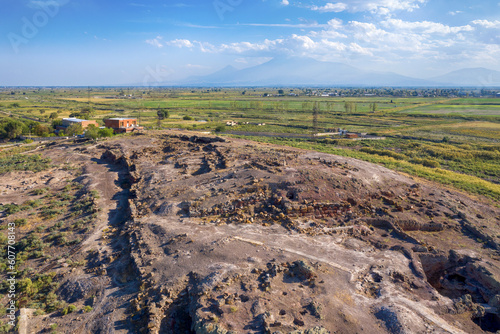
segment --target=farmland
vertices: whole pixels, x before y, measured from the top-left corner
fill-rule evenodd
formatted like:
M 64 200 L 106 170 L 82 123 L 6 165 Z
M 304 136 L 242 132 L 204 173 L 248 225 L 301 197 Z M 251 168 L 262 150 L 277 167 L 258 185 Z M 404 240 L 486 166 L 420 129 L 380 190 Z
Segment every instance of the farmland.
M 324 96 L 309 89 L 286 89 L 278 94 L 278 89 L 169 89 L 71 88 L 37 89 L 11 89 L 0 91 L 0 117 L 17 118 L 32 125 L 39 122 L 50 128 L 53 121 L 71 116 L 86 116 L 103 124 L 103 118 L 128 116 L 138 118 L 141 124 L 150 129 L 161 127 L 200 131 L 212 131 L 216 129 L 222 135 L 249 133 L 257 140 L 333 153 L 373 162 L 417 176 L 447 184 L 471 193 L 483 195 L 495 200 L 500 200 L 500 99 L 483 97 L 433 96 L 429 97 L 415 96 L 415 92 L 395 91 L 399 96 L 393 96 L 385 92 L 375 91 L 365 97 L 360 90 L 335 90 L 335 96 Z M 333 135 L 322 138 L 312 137 L 314 133 L 332 132 L 340 129 L 377 136 L 382 140 L 349 140 Z M 169 110 L 170 116 L 158 123 L 157 112 L 161 107 Z M 276 138 L 280 134 L 301 134 L 303 138 Z M 258 133 L 277 134 L 270 137 L 259 136 Z M 236 126 L 225 126 L 228 121 L 237 122 Z M 91 110 L 90 114 L 81 115 L 81 110 Z
M 376 333 L 390 333 L 378 325 L 387 319 L 381 301 L 414 314 L 406 323 L 395 317 L 396 324 L 424 332 L 426 323 L 450 333 L 484 333 L 498 330 L 498 309 L 494 308 L 498 287 L 500 175 L 500 119 L 495 98 L 415 97 L 409 91 L 406 98 L 379 92 L 369 97 L 350 89 L 328 97 L 306 90 L 292 89 L 297 96 L 279 94 L 277 89 L 172 89 L 138 90 L 61 88 L 57 89 L 9 89 L 0 93 L 0 218 L 3 282 L 9 263 L 17 272 L 15 307 L 29 315 L 18 322 L 19 332 L 98 332 L 105 328 L 115 328 L 115 333 L 139 332 L 142 327 L 154 333 L 220 332 L 246 333 L 251 325 L 255 334 L 271 331 L 313 333 L 360 333 L 376 327 Z M 105 138 L 72 139 L 64 136 L 41 143 L 22 137 L 56 136 L 54 126 L 67 116 L 96 120 L 101 126 L 108 117 L 136 117 L 147 130 Z M 6 317 L 9 285 L 0 284 L 0 314 Z M 15 230 L 15 265 L 7 261 L 6 245 Z M 17 329 L 0 320 L 0 333 L 10 333 Z M 339 128 L 348 131 L 353 138 L 339 135 Z M 446 108 L 454 112 L 431 112 Z M 485 111 L 463 113 L 463 109 Z

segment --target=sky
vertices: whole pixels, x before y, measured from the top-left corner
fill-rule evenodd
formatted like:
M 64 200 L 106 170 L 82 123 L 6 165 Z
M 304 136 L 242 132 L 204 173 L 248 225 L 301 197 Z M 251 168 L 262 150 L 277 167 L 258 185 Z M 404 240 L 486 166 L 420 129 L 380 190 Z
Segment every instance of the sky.
M 0 0 L 0 86 L 37 86 L 137 85 L 154 86 L 164 82 L 175 82 L 187 77 L 212 73 L 229 65 L 239 69 L 257 65 L 277 57 L 308 57 L 322 61 L 339 62 L 367 70 L 388 71 L 419 78 L 428 78 L 463 68 L 483 67 L 500 71 L 500 0 L 465 1 L 461 0 L 263 0 L 179 0 L 167 1 L 145 0 Z

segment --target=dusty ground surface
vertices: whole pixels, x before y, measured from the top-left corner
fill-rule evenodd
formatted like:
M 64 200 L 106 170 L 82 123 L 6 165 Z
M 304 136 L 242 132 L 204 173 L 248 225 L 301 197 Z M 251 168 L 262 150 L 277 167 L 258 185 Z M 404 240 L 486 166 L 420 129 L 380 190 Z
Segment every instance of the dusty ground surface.
M 85 265 L 72 267 L 53 257 L 41 264 L 29 259 L 32 268 L 54 272 L 59 297 L 79 310 L 63 316 L 59 310 L 43 315 L 31 314 L 23 323 L 28 333 L 48 332 L 57 324 L 56 332 L 71 333 L 452 333 L 494 333 L 500 329 L 498 310 L 500 305 L 499 222 L 500 210 L 483 201 L 428 183 L 422 183 L 379 166 L 347 158 L 238 140 L 173 132 L 165 132 L 126 137 L 97 144 L 59 144 L 43 149 L 42 154 L 53 159 L 54 168 L 43 172 L 0 176 L 0 203 L 24 203 L 32 189 L 41 186 L 59 190 L 70 180 L 82 184 L 85 191 L 97 190 L 101 196 L 94 200 L 100 209 L 79 243 L 71 247 L 51 247 L 50 251 L 63 253 L 62 259 L 86 259 Z M 44 222 L 39 221 L 23 227 L 24 233 Z M 92 311 L 82 312 L 83 306 L 91 306 Z

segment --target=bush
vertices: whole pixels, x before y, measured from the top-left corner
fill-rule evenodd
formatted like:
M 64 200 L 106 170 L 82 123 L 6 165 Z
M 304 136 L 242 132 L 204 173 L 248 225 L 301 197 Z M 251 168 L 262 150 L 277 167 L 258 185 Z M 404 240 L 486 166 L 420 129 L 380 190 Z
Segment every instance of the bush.
M 67 315 L 65 314 L 74 313 L 72 312 L 76 311 L 77 307 L 74 305 L 70 305 L 68 306 L 62 310 L 62 315 Z
M 23 226 L 27 224 L 27 219 L 24 218 L 14 219 L 14 224 L 17 226 Z
M 41 188 L 35 189 L 31 192 L 35 195 L 41 195 L 45 193 L 50 189 L 46 187 L 45 188 Z
M 43 158 L 39 155 L 29 155 L 15 154 L 17 155 L 8 156 L 0 159 L 0 174 L 13 171 L 29 171 L 38 172 L 50 168 L 51 159 L 47 158 Z
M 38 199 L 39 200 L 29 200 L 23 203 L 24 206 L 28 208 L 35 208 L 39 207 L 42 203 L 42 201 Z
M 183 118 L 183 120 L 187 120 L 188 121 L 193 120 L 193 117 L 189 116 L 190 115 L 185 115 Z
M 440 163 L 434 160 L 430 159 L 423 159 L 423 163 L 422 164 L 427 167 L 435 168 L 439 168 L 440 167 Z
M 88 305 L 83 308 L 83 312 L 87 313 L 92 311 L 94 309 L 90 306 Z
M 88 126 L 85 132 L 85 137 L 91 139 L 95 140 L 98 138 L 98 134 L 99 130 L 95 125 L 92 124 Z
M 32 139 L 27 139 L 25 140 L 24 141 L 25 144 L 30 144 L 34 142 Z
M 11 118 L 8 118 L 0 122 L 0 138 L 14 139 L 15 138 L 19 137 L 21 134 L 30 132 L 28 127 L 25 123 Z
M 98 133 L 98 137 L 101 138 L 112 137 L 114 134 L 114 130 L 110 128 L 106 128 L 104 129 L 99 129 Z
M 3 209 L 7 215 L 14 214 L 20 211 L 21 211 L 21 207 L 19 205 L 15 204 L 7 204 L 3 206 Z
M 219 125 L 215 128 L 215 132 L 221 133 L 219 132 L 224 132 L 226 129 L 225 125 Z

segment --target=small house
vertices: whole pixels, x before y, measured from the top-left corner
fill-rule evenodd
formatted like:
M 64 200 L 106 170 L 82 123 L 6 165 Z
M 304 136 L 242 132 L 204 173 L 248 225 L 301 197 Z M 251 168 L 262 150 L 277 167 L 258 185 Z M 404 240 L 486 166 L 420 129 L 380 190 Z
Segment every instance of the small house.
M 86 120 L 75 118 L 63 118 L 62 120 L 62 124 L 57 126 L 56 129 L 59 130 L 65 131 L 66 129 L 72 125 L 76 124 L 80 124 L 83 130 L 85 130 L 89 125 L 93 125 L 99 128 L 99 124 L 95 121 L 91 120 Z
M 143 130 L 143 127 L 139 126 L 136 118 L 111 118 L 109 119 L 105 119 L 104 122 L 106 127 L 108 128 L 112 128 L 115 132 L 116 133 L 125 133 L 139 130 Z

